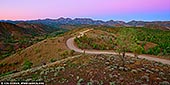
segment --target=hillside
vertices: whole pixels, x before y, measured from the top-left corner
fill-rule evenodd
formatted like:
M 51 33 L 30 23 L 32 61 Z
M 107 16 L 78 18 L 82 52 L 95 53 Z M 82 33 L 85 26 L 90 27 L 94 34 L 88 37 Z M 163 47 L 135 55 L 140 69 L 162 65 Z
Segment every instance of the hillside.
M 66 40 L 73 35 L 75 35 L 70 32 L 74 32 L 74 33 L 78 30 L 74 30 L 74 31 L 69 32 L 63 35 L 62 37 L 62 35 L 55 38 L 50 38 L 50 37 L 29 47 L 23 50 L 21 50 L 10 56 L 4 59 L 0 60 L 0 65 L 1 67 L 0 72 L 2 73 L 12 71 L 19 71 L 23 70 L 23 66 L 24 62 L 28 60 L 32 62 L 33 63 L 33 67 L 42 65 L 50 62 L 53 61 L 59 60 L 67 57 L 71 55 L 73 55 L 71 50 L 69 50 L 65 44 Z
M 71 50 L 66 46 L 66 42 L 69 38 L 80 34 L 78 33 L 81 32 L 85 30 L 87 30 L 87 28 L 82 28 L 80 29 L 75 29 L 54 38 L 50 38 L 42 41 L 29 47 L 26 49 L 1 61 L 1 67 L 0 71 L 2 76 L 6 75 L 20 71 L 25 70 L 27 66 L 28 71 L 24 72 L 19 75 L 11 76 L 1 77 L 2 80 L 9 81 L 43 81 L 47 84 L 103 84 L 151 84 L 149 85 L 156 84 L 169 84 L 170 75 L 169 73 L 170 65 L 166 65 L 158 62 L 150 61 L 149 61 L 145 59 L 140 59 L 136 57 L 134 57 L 126 56 L 126 65 L 122 67 L 122 61 L 119 55 L 105 55 L 101 54 L 97 55 L 93 54 L 82 54 L 75 52 Z M 95 34 L 97 38 L 99 36 L 103 36 L 103 38 L 107 40 L 108 39 L 104 37 L 106 36 L 113 36 L 113 38 L 117 36 L 118 35 L 113 35 L 106 31 L 100 30 L 99 31 L 99 27 L 97 30 L 89 31 L 89 34 L 84 34 L 90 36 L 90 34 Z M 106 29 L 112 31 L 114 31 L 110 29 Z M 89 48 L 87 49 L 91 49 L 93 48 Z M 31 68 L 33 69 L 28 69 Z
M 170 59 L 170 48 L 169 50 L 170 45 L 170 41 L 169 37 L 170 37 L 169 31 L 164 31 L 156 29 L 151 29 L 140 27 L 129 27 L 136 31 L 135 33 L 138 40 L 137 42 L 142 48 L 141 50 L 143 54 L 149 54 L 158 56 L 163 58 Z M 124 29 L 130 28 L 128 27 L 121 27 L 117 28 L 111 27 L 96 27 L 95 30 L 93 30 L 87 33 L 85 33 L 85 35 L 79 38 L 76 38 L 75 41 L 78 47 L 82 49 L 87 49 L 104 50 L 116 50 L 117 48 L 117 46 L 115 40 L 119 35 L 119 30 Z M 129 48 L 128 52 L 132 52 Z
M 32 24 L 24 22 L 19 22 L 21 23 L 17 23 L 16 25 L 23 28 L 29 30 L 27 31 L 31 31 L 29 32 L 33 34 L 34 33 L 35 35 L 42 34 L 40 35 L 44 34 L 49 33 L 55 30 L 56 30 L 56 28 L 45 25 L 41 24 Z
M 10 36 L 14 36 L 16 39 L 21 37 L 22 36 L 29 36 L 30 35 L 28 31 L 27 33 L 27 30 L 15 25 L 15 24 L 8 23 L 2 22 L 0 22 L 0 38 L 1 40 L 7 38 L 12 37 Z
M 0 59 L 4 58 L 14 53 L 18 50 L 20 50 L 29 46 L 44 39 L 49 36 L 53 36 L 61 33 L 65 31 L 65 30 L 60 29 L 48 26 L 41 24 L 31 24 L 24 22 L 16 24 L 9 23 L 5 22 L 0 22 Z M 51 33 L 53 32 L 53 34 L 50 34 Z M 48 35 L 49 33 L 50 35 Z

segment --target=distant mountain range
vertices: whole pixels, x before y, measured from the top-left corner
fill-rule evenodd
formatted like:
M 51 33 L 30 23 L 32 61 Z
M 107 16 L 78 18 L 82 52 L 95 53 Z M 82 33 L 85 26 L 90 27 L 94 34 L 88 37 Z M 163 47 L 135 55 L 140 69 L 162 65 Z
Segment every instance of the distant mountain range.
M 112 21 L 114 20 L 107 21 L 97 20 L 93 20 L 89 18 L 77 18 L 73 19 L 69 18 L 61 18 L 63 17 L 56 19 L 41 19 L 35 20 L 19 21 L 13 21 L 9 20 L 5 21 L 6 20 L 1 20 L 1 22 L 7 22 L 15 24 L 22 22 L 38 24 L 42 24 L 54 27 L 59 27 L 57 26 L 62 24 L 63 26 L 64 24 L 71 25 L 98 25 L 113 26 L 125 26 L 132 27 L 130 26 L 139 27 L 148 27 L 153 28 L 166 30 L 170 30 L 170 21 L 154 21 L 150 22 L 142 21 L 133 21 L 135 20 L 125 23 L 127 22 L 121 21 Z

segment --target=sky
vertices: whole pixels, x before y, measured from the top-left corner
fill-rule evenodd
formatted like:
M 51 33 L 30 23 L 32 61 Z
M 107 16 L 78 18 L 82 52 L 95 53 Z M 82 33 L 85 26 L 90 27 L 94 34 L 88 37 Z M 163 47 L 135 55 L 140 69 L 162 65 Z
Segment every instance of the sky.
M 170 0 L 1 0 L 0 3 L 0 20 L 24 20 L 43 19 L 48 18 L 55 19 L 60 17 L 71 18 L 90 18 L 100 20 L 118 20 L 129 21 L 134 20 L 153 21 L 170 21 Z

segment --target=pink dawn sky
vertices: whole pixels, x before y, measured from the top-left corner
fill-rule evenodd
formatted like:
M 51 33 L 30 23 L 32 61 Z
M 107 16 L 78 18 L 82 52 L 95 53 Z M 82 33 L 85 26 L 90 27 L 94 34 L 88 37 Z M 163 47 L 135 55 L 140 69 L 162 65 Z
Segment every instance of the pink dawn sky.
M 127 21 L 134 20 L 169 20 L 170 22 L 170 0 L 1 0 L 0 3 L 0 20 L 25 20 L 36 19 L 55 18 L 64 17 L 73 18 L 80 17 L 96 19 L 105 20 L 111 20 L 109 19 L 116 20 L 123 20 Z

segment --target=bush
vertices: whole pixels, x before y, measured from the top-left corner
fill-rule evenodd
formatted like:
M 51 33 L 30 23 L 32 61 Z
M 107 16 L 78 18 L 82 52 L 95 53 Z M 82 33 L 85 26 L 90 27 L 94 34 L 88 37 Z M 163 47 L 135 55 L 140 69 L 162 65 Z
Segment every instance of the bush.
M 33 64 L 33 63 L 27 60 L 26 60 L 23 65 L 23 70 L 25 70 L 31 68 L 31 67 Z
M 1 62 L 0 67 L 3 67 L 7 65 L 6 63 L 2 63 Z
M 69 54 L 67 50 L 66 50 L 62 52 L 61 51 L 60 56 L 66 57 L 64 56 L 67 56 Z
M 0 74 L 0 77 L 8 75 L 13 73 L 17 71 L 11 71 L 4 73 Z
M 69 54 L 72 56 L 73 54 L 74 56 L 75 51 L 74 50 L 70 50 Z
M 55 62 L 57 60 L 52 58 L 50 61 L 51 62 Z

